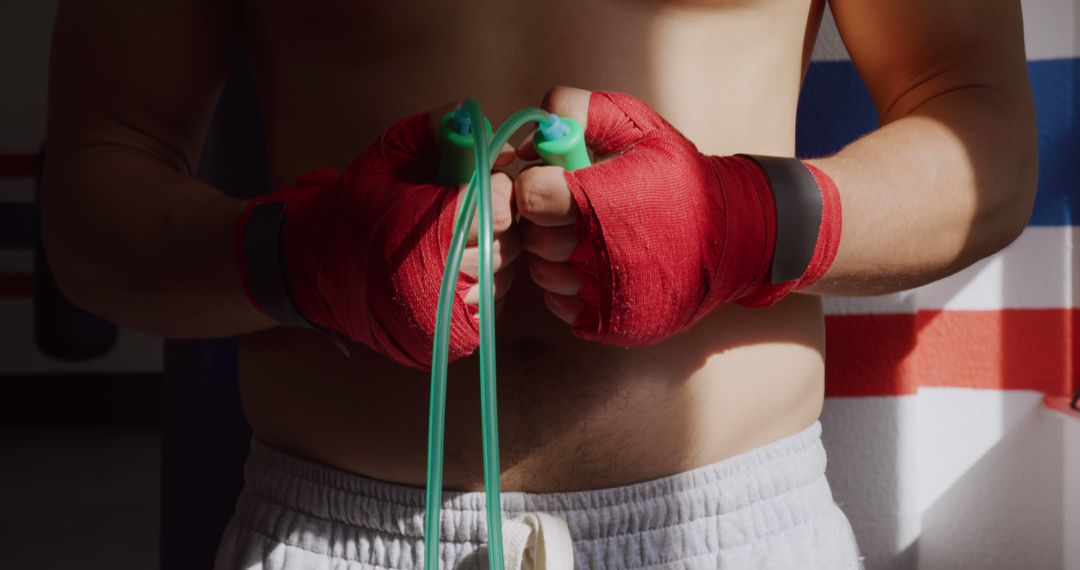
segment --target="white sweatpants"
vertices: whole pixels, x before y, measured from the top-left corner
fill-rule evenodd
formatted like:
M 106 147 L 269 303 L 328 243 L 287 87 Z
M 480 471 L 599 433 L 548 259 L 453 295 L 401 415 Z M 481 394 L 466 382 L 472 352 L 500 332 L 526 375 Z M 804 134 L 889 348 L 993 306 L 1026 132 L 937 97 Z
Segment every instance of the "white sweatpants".
M 563 520 L 547 525 L 546 540 L 571 540 L 574 567 L 581 570 L 620 569 L 801 570 L 863 568 L 851 526 L 834 501 L 825 475 L 825 453 L 820 440 L 819 423 L 802 432 L 718 463 L 649 482 L 601 490 L 547 494 L 503 493 L 504 520 L 517 519 L 540 529 L 535 512 Z M 380 482 L 291 457 L 255 441 L 246 468 L 246 485 L 218 552 L 217 569 L 314 570 L 423 569 L 423 489 Z M 443 569 L 483 569 L 487 567 L 484 494 L 444 492 L 440 558 Z M 529 529 L 508 529 L 506 542 L 528 540 Z

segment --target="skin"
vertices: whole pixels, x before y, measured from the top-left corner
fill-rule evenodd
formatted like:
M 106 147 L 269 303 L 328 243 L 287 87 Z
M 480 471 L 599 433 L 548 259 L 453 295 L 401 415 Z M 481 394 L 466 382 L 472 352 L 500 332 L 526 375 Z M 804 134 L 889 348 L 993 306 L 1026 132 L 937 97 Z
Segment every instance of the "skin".
M 258 437 L 287 452 L 374 478 L 420 486 L 424 482 L 428 375 L 393 364 L 359 346 L 347 360 L 319 334 L 278 328 L 247 303 L 236 266 L 232 231 L 243 204 L 192 178 L 238 30 L 242 29 L 261 92 L 273 186 L 281 188 L 312 167 L 344 166 L 390 122 L 472 94 L 496 125 L 519 107 L 538 104 L 579 119 L 587 118 L 587 89 L 622 90 L 646 100 L 706 154 L 793 154 L 796 99 L 823 6 L 820 2 L 765 0 L 706 2 L 619 1 L 520 3 L 470 1 L 401 6 L 317 0 L 309 3 L 111 0 L 94 2 L 62 2 L 54 41 L 43 223 L 46 248 L 62 289 L 79 304 L 126 326 L 177 338 L 242 334 L 239 377 L 246 412 Z M 835 263 L 819 284 L 768 309 L 720 306 L 690 330 L 657 345 L 631 350 L 582 342 L 569 332 L 579 285 L 563 264 L 573 244 L 573 211 L 559 170 L 506 163 L 493 199 L 505 220 L 499 235 L 499 393 L 503 486 L 508 490 L 552 491 L 604 487 L 646 480 L 708 464 L 799 431 L 818 419 L 823 397 L 824 343 L 819 294 L 874 294 L 900 290 L 948 275 L 1003 247 L 1023 229 L 1033 201 L 1037 166 L 1018 1 L 1012 0 L 835 0 L 831 5 L 845 43 L 875 102 L 883 127 L 832 156 L 811 160 L 838 183 L 844 208 L 844 232 Z M 451 489 L 482 487 L 476 358 L 451 365 L 445 481 Z

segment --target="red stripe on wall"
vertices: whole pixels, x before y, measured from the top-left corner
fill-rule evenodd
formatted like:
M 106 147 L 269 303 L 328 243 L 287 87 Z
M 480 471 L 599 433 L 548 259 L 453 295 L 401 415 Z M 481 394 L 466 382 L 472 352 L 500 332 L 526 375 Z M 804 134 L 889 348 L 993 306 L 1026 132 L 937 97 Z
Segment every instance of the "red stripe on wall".
M 36 174 L 36 163 L 37 159 L 36 155 L 28 154 L 0 154 L 0 177 L 34 177 Z
M 1077 381 L 1076 363 L 1080 353 L 1073 336 L 1080 325 L 1080 314 L 1074 309 L 1008 309 L 997 311 L 923 311 L 913 314 L 843 315 L 827 316 L 827 396 L 886 396 L 912 394 L 919 387 L 954 387 L 992 389 L 1019 389 L 1040 391 L 1052 396 L 1068 396 Z
M 953 387 L 987 389 L 1019 389 L 1039 391 L 1051 397 L 1070 397 L 1074 386 L 1080 386 L 1080 372 L 1075 365 L 1080 359 L 1080 339 L 1074 338 L 1074 331 L 1080 334 L 1080 309 L 1008 309 L 997 311 L 923 311 L 913 314 L 836 315 L 826 317 L 827 347 L 827 396 L 895 396 L 915 393 L 918 387 Z M 0 273 L 0 297 L 30 297 L 34 281 L 31 274 Z
M 33 279 L 32 274 L 24 273 L 0 273 L 0 297 L 28 297 L 32 295 L 33 287 Z

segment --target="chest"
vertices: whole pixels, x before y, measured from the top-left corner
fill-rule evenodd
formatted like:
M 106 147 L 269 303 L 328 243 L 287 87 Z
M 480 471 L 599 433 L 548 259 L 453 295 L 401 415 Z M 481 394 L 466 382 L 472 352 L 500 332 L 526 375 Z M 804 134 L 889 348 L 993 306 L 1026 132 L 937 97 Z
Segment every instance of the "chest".
M 774 0 L 553 0 L 542 2 L 518 0 L 473 0 L 409 2 L 376 2 L 352 0 L 315 0 L 304 2 L 277 0 L 256 0 L 247 4 L 248 28 L 280 50 L 279 56 L 330 58 L 342 64 L 366 58 L 404 58 L 435 53 L 450 53 L 463 56 L 490 57 L 490 51 L 525 60 L 566 57 L 618 59 L 661 49 L 679 39 L 704 48 L 725 38 L 754 40 L 745 49 L 791 31 L 789 24 L 802 25 L 806 22 L 810 1 Z
M 495 124 L 519 108 L 538 104 L 544 92 L 555 85 L 629 92 L 647 101 L 702 149 L 715 154 L 731 151 L 788 152 L 793 140 L 795 111 L 806 41 L 811 41 L 821 0 L 708 0 L 676 2 L 653 0 L 470 0 L 390 3 L 349 0 L 252 0 L 245 4 L 245 31 L 264 103 L 272 153 L 285 181 L 302 168 L 345 163 L 392 120 L 469 96 L 478 98 Z

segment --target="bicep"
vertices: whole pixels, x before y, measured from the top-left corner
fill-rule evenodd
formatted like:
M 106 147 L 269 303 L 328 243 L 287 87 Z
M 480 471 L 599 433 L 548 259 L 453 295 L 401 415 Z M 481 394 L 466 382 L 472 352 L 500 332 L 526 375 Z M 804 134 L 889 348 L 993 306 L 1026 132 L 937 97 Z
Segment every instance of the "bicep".
M 189 175 L 193 171 L 216 98 L 226 72 L 237 20 L 235 3 L 222 0 L 175 0 L 148 2 L 144 0 L 69 0 L 61 3 L 55 25 L 50 70 L 48 143 L 51 162 L 86 147 L 114 146 L 148 155 L 172 169 Z
M 901 3 L 891 0 L 829 0 L 842 38 L 871 95 L 883 125 L 910 114 L 927 101 L 953 91 L 970 88 L 985 89 L 997 96 L 1024 102 L 1028 96 L 1021 11 L 1019 0 L 909 0 Z

